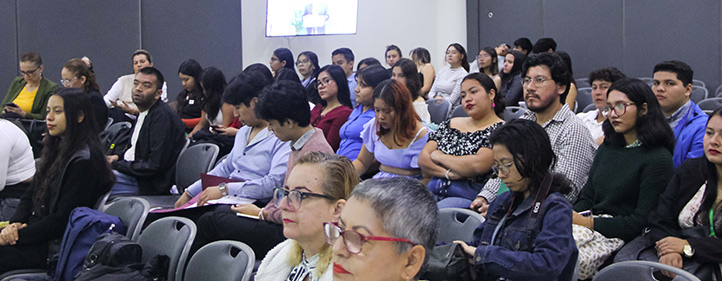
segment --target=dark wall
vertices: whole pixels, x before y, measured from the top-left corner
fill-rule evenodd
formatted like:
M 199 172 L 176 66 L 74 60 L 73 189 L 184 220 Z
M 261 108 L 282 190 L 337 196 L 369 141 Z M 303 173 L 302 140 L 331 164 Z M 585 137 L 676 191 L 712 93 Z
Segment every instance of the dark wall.
M 585 0 L 569 1 L 557 0 L 510 1 L 506 0 L 467 0 L 467 7 L 476 11 L 476 16 L 467 15 L 469 52 L 478 52 L 480 47 L 496 46 L 503 42 L 510 44 L 519 37 L 527 37 L 533 42 L 542 37 L 552 37 L 558 42 L 558 49 L 569 53 L 573 61 L 574 78 L 586 77 L 591 70 L 613 65 L 632 77 L 652 77 L 652 70 L 655 64 L 665 60 L 675 59 L 685 61 L 695 70 L 695 78 L 705 82 L 711 94 L 720 83 L 722 41 L 721 28 L 722 22 L 720 1 L 710 0 L 681 1 L 665 0 L 609 0 L 605 1 Z
M 193 58 L 200 62 L 203 67 L 214 66 L 222 70 L 229 78 L 241 71 L 241 5 L 239 0 L 194 1 L 190 0 L 165 0 L 147 1 L 107 0 L 101 1 L 81 0 L 59 1 L 21 0 L 0 0 L 0 5 L 6 8 L 0 10 L 0 46 L 3 51 L 0 56 L 0 100 L 4 95 L 12 79 L 18 75 L 19 57 L 27 51 L 39 52 L 43 59 L 45 77 L 59 84 L 61 69 L 67 60 L 86 56 L 91 58 L 101 90 L 104 94 L 121 75 L 132 73 L 131 54 L 139 48 L 147 49 L 153 56 L 155 65 L 164 75 L 168 84 L 169 99 L 173 100 L 182 88 L 177 71 L 180 64 L 186 59 Z

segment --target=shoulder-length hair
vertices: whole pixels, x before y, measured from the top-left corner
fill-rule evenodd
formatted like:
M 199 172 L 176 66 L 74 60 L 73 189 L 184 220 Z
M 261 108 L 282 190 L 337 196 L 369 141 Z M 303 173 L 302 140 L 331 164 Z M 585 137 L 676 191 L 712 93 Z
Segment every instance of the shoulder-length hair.
M 399 67 L 401 70 L 405 78 L 405 83 L 412 96 L 412 101 L 416 100 L 420 96 L 419 92 L 422 86 L 421 78 L 421 74 L 417 71 L 417 67 L 415 63 L 411 60 L 407 58 L 401 58 L 391 67 L 394 68 Z
M 319 66 L 318 57 L 314 52 L 310 51 L 303 51 L 305 52 L 301 52 L 298 56 L 299 62 L 300 60 L 300 56 L 305 56 L 311 63 L 314 69 L 312 74 L 311 77 L 315 77 L 320 70 L 321 67 Z
M 450 47 L 454 47 L 459 53 L 461 57 L 461 66 L 468 72 L 470 69 L 469 59 L 467 53 L 465 49 L 461 44 L 457 43 L 453 43 L 448 46 L 446 50 L 448 51 L 449 46 Z
M 376 120 L 377 134 L 380 137 L 391 132 L 393 137 L 394 142 L 398 145 L 412 139 L 416 135 L 415 127 L 415 123 L 421 120 L 413 106 L 410 93 L 404 84 L 392 79 L 390 79 L 380 83 L 374 90 L 374 99 L 380 99 L 394 110 L 394 117 L 392 121 L 393 125 L 393 131 L 382 127 Z
M 51 184 L 56 184 L 62 175 L 64 168 L 76 152 L 87 147 L 91 152 L 96 150 L 95 157 L 90 159 L 95 170 L 87 173 L 100 173 L 104 185 L 109 186 L 114 182 L 115 178 L 109 165 L 103 156 L 99 138 L 99 132 L 89 98 L 81 89 L 73 88 L 61 88 L 52 96 L 59 96 L 63 101 L 63 107 L 66 123 L 66 127 L 63 137 L 49 135 L 46 129 L 46 135 L 43 141 L 44 145 L 37 171 L 32 182 L 35 190 L 33 197 L 33 210 L 40 214 L 47 214 L 48 210 L 45 202 L 47 198 L 49 189 Z M 82 115 L 82 121 L 78 121 Z
M 222 105 L 222 98 L 227 82 L 225 77 L 222 71 L 215 67 L 207 67 L 200 76 L 200 82 L 204 91 L 205 100 L 206 98 L 204 109 L 209 120 L 214 120 L 217 116 Z
M 462 83 L 467 80 L 477 80 L 487 93 L 489 93 L 493 90 L 495 94 L 494 101 L 493 99 L 494 107 L 494 112 L 498 117 L 503 119 L 503 115 L 506 105 L 505 100 L 503 96 L 496 87 L 492 79 L 487 75 L 481 72 L 469 74 L 463 78 Z
M 345 106 L 352 108 L 352 104 L 350 98 L 350 92 L 347 81 L 345 72 L 339 65 L 325 65 L 316 75 L 316 79 L 318 80 L 318 74 L 324 71 L 328 73 L 337 85 L 338 90 L 337 97 L 340 103 Z M 326 102 L 322 100 L 323 106 L 326 106 Z
M 708 214 L 710 209 L 714 209 L 716 213 L 720 210 L 720 206 L 716 204 L 715 205 L 718 194 L 718 188 L 712 188 L 716 187 L 720 180 L 718 177 L 717 168 L 717 164 L 710 162 L 708 158 L 705 155 L 704 160 L 705 165 L 704 169 L 700 170 L 700 176 L 706 175 L 707 180 L 707 187 L 705 190 L 700 207 L 695 215 L 695 222 L 706 227 L 710 225 Z M 707 126 L 714 116 L 722 117 L 722 108 L 718 108 L 711 113 L 707 122 Z M 713 224 L 715 221 L 713 217 Z
M 485 52 L 491 57 L 492 61 L 491 65 L 489 67 L 492 75 L 494 75 L 499 74 L 498 63 L 498 57 L 496 52 L 494 48 L 490 47 L 486 47 L 482 49 Z M 486 70 L 482 69 L 481 68 L 481 72 L 484 72 Z
M 196 60 L 192 59 L 188 59 L 182 63 L 179 67 L 178 73 L 190 76 L 194 78 L 194 89 L 193 93 L 201 93 L 202 95 L 202 90 L 200 82 L 203 70 L 200 64 Z M 185 98 L 192 93 L 184 89 L 183 89 L 179 95 L 178 101 L 177 112 L 181 113 L 184 107 L 188 105 L 188 99 Z
M 635 124 L 635 128 L 637 132 L 637 139 L 641 142 L 643 147 L 652 148 L 659 146 L 665 147 L 670 153 L 674 153 L 675 140 L 674 135 L 663 114 L 660 106 L 654 94 L 649 86 L 644 82 L 635 78 L 626 78 L 614 82 L 608 90 L 607 95 L 614 90 L 624 93 L 638 108 L 638 114 Z M 623 134 L 616 132 L 608 119 L 601 125 L 605 136 L 604 143 L 623 147 L 627 145 Z M 647 110 L 646 114 L 639 114 L 643 104 L 647 104 Z
M 502 83 L 504 83 L 508 80 L 513 78 L 516 75 L 521 73 L 522 71 L 522 67 L 525 62 L 527 58 L 527 57 L 524 53 L 517 51 L 513 51 L 509 52 L 510 55 L 511 53 L 514 58 L 514 64 L 512 68 L 508 74 L 503 72 L 500 75 L 502 79 Z

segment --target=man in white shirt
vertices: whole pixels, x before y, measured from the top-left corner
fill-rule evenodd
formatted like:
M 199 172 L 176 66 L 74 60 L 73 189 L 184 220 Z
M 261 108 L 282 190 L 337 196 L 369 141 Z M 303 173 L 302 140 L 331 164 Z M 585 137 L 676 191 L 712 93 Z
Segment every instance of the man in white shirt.
M 126 120 L 126 118 L 121 118 L 124 114 L 133 121 L 139 112 L 138 108 L 132 99 L 134 89 L 133 84 L 136 75 L 140 69 L 153 66 L 152 57 L 148 51 L 140 49 L 133 53 L 132 60 L 134 73 L 122 76 L 113 84 L 111 88 L 104 97 L 106 105 L 110 108 L 117 108 L 117 110 L 111 110 L 110 115 L 112 117 L 117 121 Z M 163 82 L 161 100 L 165 102 L 167 101 L 167 86 L 165 82 Z
M 602 124 L 607 118 L 601 114 L 601 108 L 607 105 L 607 92 L 612 83 L 621 79 L 626 78 L 626 75 L 616 68 L 612 67 L 608 67 L 592 71 L 589 75 L 589 80 L 591 83 L 592 92 L 591 94 L 594 106 L 597 109 L 586 112 L 578 113 L 577 115 L 581 120 L 584 125 L 590 132 L 597 145 L 600 145 L 604 139 Z

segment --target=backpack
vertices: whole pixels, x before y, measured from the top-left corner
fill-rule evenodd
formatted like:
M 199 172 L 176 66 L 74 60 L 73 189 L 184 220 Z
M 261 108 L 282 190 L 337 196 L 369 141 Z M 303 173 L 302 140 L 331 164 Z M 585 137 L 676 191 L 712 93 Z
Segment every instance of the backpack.
M 103 281 L 166 281 L 169 268 L 169 257 L 166 255 L 158 255 L 148 260 L 145 264 L 137 263 L 120 266 L 110 266 L 102 264 L 98 264 L 86 270 L 81 271 L 75 280 L 80 281 L 102 280 Z
M 80 271 L 86 256 L 99 235 L 108 232 L 114 228 L 123 231 L 124 227 L 120 219 L 117 217 L 103 213 L 99 211 L 85 207 L 79 207 L 72 210 L 61 244 L 60 251 L 57 257 L 57 263 L 54 265 L 49 273 L 53 281 L 63 281 L 74 280 L 75 275 Z
M 87 270 L 98 264 L 117 267 L 141 262 L 142 258 L 142 249 L 140 245 L 121 234 L 115 232 L 100 234 L 90 249 L 83 263 L 83 271 Z
M 123 155 L 131 143 L 131 137 L 133 132 L 133 128 L 124 127 L 120 129 L 117 133 L 112 134 L 105 131 L 101 133 L 100 138 L 105 150 L 105 155 Z

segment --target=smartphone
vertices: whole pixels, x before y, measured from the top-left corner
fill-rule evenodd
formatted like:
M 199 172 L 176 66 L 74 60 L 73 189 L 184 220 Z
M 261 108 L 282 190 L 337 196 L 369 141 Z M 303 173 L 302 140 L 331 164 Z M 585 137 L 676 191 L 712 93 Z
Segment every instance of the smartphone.
M 219 125 L 211 125 L 211 128 L 214 133 L 220 133 L 222 132 L 218 131 L 218 128 L 222 127 Z
M 15 107 L 20 107 L 14 103 L 10 102 L 12 103 L 6 103 L 6 106 Z

